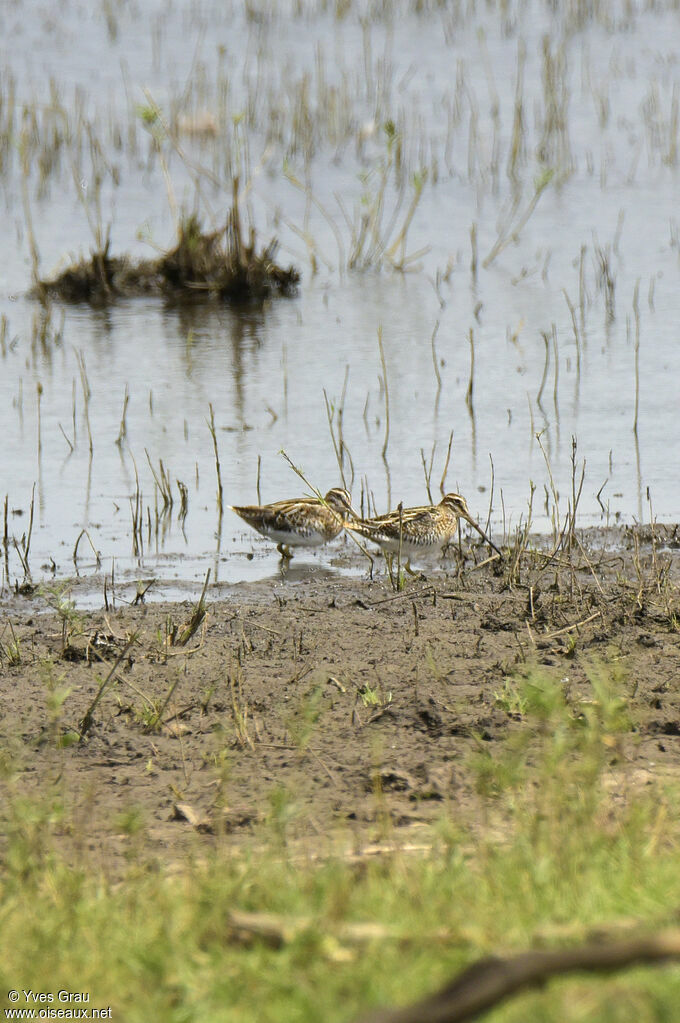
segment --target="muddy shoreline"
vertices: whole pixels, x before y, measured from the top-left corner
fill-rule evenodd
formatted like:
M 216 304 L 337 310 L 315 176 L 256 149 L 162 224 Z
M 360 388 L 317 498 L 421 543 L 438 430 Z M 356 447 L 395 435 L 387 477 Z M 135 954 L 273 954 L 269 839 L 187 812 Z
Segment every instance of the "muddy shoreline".
M 330 573 L 231 586 L 227 595 L 208 591 L 205 617 L 184 647 L 176 639 L 196 611 L 196 602 L 157 602 L 79 613 L 76 607 L 67 614 L 45 609 L 45 600 L 6 594 L 2 601 L 2 742 L 5 752 L 6 795 L 53 797 L 63 806 L 63 825 L 55 829 L 59 844 L 81 843 L 76 853 L 115 873 L 121 869 L 131 848 L 162 864 L 192 849 L 197 856 L 221 842 L 237 843 L 252 836 L 259 822 L 277 820 L 288 836 L 326 837 L 337 828 L 370 839 L 387 820 L 394 829 L 428 825 L 446 813 L 481 814 L 479 783 L 469 764 L 477 749 L 497 750 L 527 724 L 515 699 L 514 680 L 531 670 L 546 673 L 562 686 L 574 714 L 593 697 L 593 672 L 616 673 L 632 719 L 631 730 L 612 744 L 612 779 L 625 776 L 629 794 L 653 775 L 676 776 L 680 770 L 680 642 L 677 612 L 677 526 L 580 533 L 569 558 L 525 549 L 513 584 L 501 564 L 443 561 L 396 593 L 383 573 L 374 579 Z M 86 828 L 70 828 L 68 820 L 86 821 Z

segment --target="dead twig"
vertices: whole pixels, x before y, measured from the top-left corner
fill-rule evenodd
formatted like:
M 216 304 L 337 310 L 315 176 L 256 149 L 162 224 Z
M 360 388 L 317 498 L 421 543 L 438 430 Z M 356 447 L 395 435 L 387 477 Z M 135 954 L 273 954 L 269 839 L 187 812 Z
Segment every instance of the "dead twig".
M 92 727 L 94 712 L 110 681 L 114 678 L 119 667 L 124 660 L 132 646 L 136 643 L 138 637 L 138 633 L 133 633 L 130 637 L 105 679 L 100 683 L 99 687 L 82 720 L 79 727 L 79 742 L 84 741 Z
M 653 936 L 634 940 L 594 942 L 568 949 L 529 951 L 505 958 L 496 957 L 479 960 L 466 969 L 442 990 L 413 1005 L 395 1010 L 383 1010 L 365 1018 L 363 1023 L 458 1023 L 475 1018 L 522 990 L 540 986 L 551 978 L 574 972 L 606 973 L 636 965 L 657 963 L 680 958 L 680 929 L 671 929 Z
M 586 618 L 580 621 L 551 633 L 544 636 L 541 638 L 548 640 L 552 639 L 569 632 L 576 630 L 585 625 L 591 622 L 595 619 L 601 616 L 602 612 L 598 610 Z
M 306 932 L 323 928 L 322 922 L 309 917 L 260 912 L 250 912 L 237 909 L 230 909 L 227 920 L 233 939 L 246 945 L 258 940 L 275 947 L 281 947 Z M 333 929 L 333 936 L 349 944 L 362 945 L 377 941 L 395 940 L 401 943 L 413 941 L 413 935 L 407 931 L 375 922 L 347 922 L 336 924 Z M 442 943 L 458 944 L 466 940 L 461 934 L 442 927 L 426 939 Z

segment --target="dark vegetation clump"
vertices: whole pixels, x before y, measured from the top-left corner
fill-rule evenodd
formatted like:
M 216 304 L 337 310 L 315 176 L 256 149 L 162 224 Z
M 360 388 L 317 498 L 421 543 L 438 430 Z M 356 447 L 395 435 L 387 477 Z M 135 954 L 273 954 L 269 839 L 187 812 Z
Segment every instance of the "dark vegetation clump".
M 235 200 L 224 229 L 204 234 L 197 215 L 187 216 L 179 225 L 177 245 L 169 251 L 153 259 L 134 260 L 127 256 L 110 256 L 109 239 L 101 250 L 93 252 L 90 258 L 73 264 L 52 280 L 40 280 L 33 293 L 72 302 L 89 302 L 95 305 L 105 305 L 119 298 L 153 295 L 179 300 L 208 296 L 236 304 L 294 293 L 300 278 L 298 270 L 290 265 L 286 270 L 275 262 L 277 243 L 275 239 L 257 253 L 254 228 L 250 229 L 248 243 L 243 242 L 238 206 Z

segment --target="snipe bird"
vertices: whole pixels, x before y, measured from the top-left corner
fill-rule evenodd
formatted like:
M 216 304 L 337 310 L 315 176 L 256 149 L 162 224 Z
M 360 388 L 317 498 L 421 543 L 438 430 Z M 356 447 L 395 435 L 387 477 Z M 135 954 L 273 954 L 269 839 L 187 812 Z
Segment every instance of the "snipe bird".
M 282 559 L 288 560 L 293 557 L 289 547 L 298 546 L 312 547 L 324 544 L 335 538 L 342 530 L 350 516 L 357 517 L 351 505 L 351 496 L 347 490 L 340 488 L 331 488 L 323 499 L 312 497 L 284 500 L 261 506 L 228 506 L 250 526 L 269 539 L 275 542 Z
M 501 557 L 500 551 L 473 518 L 463 497 L 456 493 L 449 493 L 436 505 L 404 508 L 376 517 L 345 522 L 345 528 L 379 545 L 383 551 L 393 554 L 400 550 L 406 558 L 406 568 L 410 571 L 410 560 L 413 556 L 442 548 L 453 539 L 457 531 L 460 518 L 464 518 Z

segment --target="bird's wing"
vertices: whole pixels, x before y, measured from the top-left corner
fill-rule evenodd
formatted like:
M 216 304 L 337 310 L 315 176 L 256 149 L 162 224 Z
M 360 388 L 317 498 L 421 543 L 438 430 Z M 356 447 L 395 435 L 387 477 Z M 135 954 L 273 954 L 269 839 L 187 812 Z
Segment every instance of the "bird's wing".
M 382 530 L 387 529 L 391 531 L 394 529 L 399 530 L 400 520 L 403 527 L 407 524 L 418 522 L 421 518 L 432 513 L 432 508 L 428 506 L 420 506 L 402 509 L 401 516 L 399 510 L 396 510 L 383 515 L 361 520 L 362 524 L 374 531 L 380 532 Z

